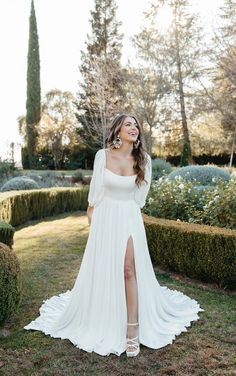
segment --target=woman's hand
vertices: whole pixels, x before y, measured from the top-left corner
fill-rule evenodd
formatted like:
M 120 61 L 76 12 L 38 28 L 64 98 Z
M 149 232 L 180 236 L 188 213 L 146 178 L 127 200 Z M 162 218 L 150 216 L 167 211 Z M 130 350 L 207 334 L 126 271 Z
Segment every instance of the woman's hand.
M 92 216 L 94 208 L 95 207 L 92 207 L 88 206 L 87 210 L 87 214 L 89 226 L 91 224 Z

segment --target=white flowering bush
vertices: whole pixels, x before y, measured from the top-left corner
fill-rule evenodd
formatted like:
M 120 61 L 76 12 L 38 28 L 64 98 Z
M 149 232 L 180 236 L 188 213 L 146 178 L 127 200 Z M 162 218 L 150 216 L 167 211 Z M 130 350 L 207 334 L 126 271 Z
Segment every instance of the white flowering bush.
M 209 166 L 197 166 L 193 165 L 191 166 L 187 166 L 179 168 L 172 172 L 168 175 L 168 179 L 173 180 L 177 177 L 175 176 L 181 176 L 184 180 L 188 181 L 197 182 L 201 184 L 201 186 L 205 186 L 208 185 L 213 186 L 220 180 L 228 182 L 230 179 L 230 173 L 224 170 L 217 167 Z
M 177 175 L 174 180 L 170 180 L 165 176 L 156 181 L 152 182 L 151 186 L 144 210 L 146 214 L 156 217 L 184 221 L 191 223 L 207 224 L 221 227 L 236 228 L 236 181 L 232 178 L 228 183 L 218 179 L 214 182 L 216 186 L 203 186 L 196 182 L 187 181 Z
M 219 181 L 213 191 L 207 191 L 205 195 L 205 199 L 206 203 L 203 207 L 203 211 L 201 214 L 201 219 L 202 223 L 223 227 L 232 228 L 236 228 L 236 180 L 232 179 L 227 183 Z
M 158 180 L 153 182 L 151 186 L 145 207 L 144 212 L 149 215 L 169 219 L 177 219 L 189 222 L 193 222 L 193 220 L 202 209 L 205 204 L 204 195 L 196 189 L 195 183 L 185 181 L 182 177 L 178 177 L 174 180 L 170 180 L 166 177 L 163 177 Z

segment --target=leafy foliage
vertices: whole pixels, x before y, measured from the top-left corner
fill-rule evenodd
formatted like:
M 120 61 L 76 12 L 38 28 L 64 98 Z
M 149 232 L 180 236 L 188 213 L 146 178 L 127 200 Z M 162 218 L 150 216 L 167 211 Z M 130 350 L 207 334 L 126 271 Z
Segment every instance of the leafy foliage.
M 20 264 L 16 256 L 12 250 L 5 244 L 0 242 L 0 324 L 3 324 L 16 310 L 20 301 L 21 293 L 20 268 Z
M 71 180 L 72 179 L 65 178 L 65 174 L 63 173 L 59 175 L 58 175 L 53 171 L 49 171 L 47 172 L 41 176 L 32 173 L 28 174 L 29 177 L 36 181 L 40 189 L 41 188 L 61 187 L 71 187 L 73 184 Z
M 154 158 L 156 159 L 152 160 L 152 179 L 154 180 L 158 180 L 161 176 L 166 175 L 171 173 L 172 169 L 172 167 L 170 163 L 165 161 L 165 160 L 158 158 Z
M 88 202 L 87 200 L 88 194 L 88 188 L 72 188 L 56 187 L 58 188 L 42 189 L 20 192 L 13 192 L 8 194 L 4 193 L 2 195 L 0 204 L 0 219 L 14 226 L 20 225 L 32 219 L 36 219 L 43 218 L 48 216 L 71 211 L 86 210 Z
M 236 171 L 233 171 L 230 176 L 232 177 L 230 178 L 236 180 Z
M 34 4 L 33 0 L 32 0 L 31 5 L 31 10 L 29 30 L 28 56 L 27 77 L 27 93 L 26 110 L 27 138 L 28 156 L 30 168 L 35 168 L 37 165 L 36 147 L 37 141 L 37 131 L 36 127 L 41 117 L 41 98 L 40 75 L 39 43 L 38 38 L 37 25 Z
M 203 185 L 215 185 L 217 179 L 221 179 L 224 181 L 229 181 L 230 177 L 230 174 L 226 171 L 217 167 L 209 166 L 196 166 L 192 165 L 194 166 L 187 166 L 180 168 L 179 168 L 172 172 L 168 175 L 168 179 L 172 180 L 176 179 L 177 176 L 181 176 L 184 180 L 193 182 L 195 181 L 202 184 Z
M 145 213 L 152 216 L 169 219 L 174 219 L 178 221 L 185 221 L 191 223 L 205 224 L 236 229 L 236 182 L 233 178 L 229 182 L 217 179 L 214 186 L 200 184 L 189 180 L 185 180 L 180 176 L 176 176 L 174 180 L 169 180 L 168 177 L 164 177 L 152 183 L 144 210 Z
M 42 108 L 43 115 L 38 128 L 38 132 L 39 140 L 38 145 L 39 149 L 48 149 L 52 154 L 55 169 L 62 169 L 64 165 L 67 149 L 75 146 L 77 142 L 76 127 L 76 118 L 74 112 L 75 109 L 73 104 L 74 98 L 73 94 L 67 91 L 63 91 L 56 89 L 54 89 L 46 93 L 45 100 L 43 101 Z
M 222 227 L 236 228 L 236 180 L 231 179 L 227 184 L 227 182 L 219 181 L 214 190 L 210 191 L 206 191 L 205 198 L 206 203 L 203 207 L 203 212 L 201 216 L 202 222 L 210 225 Z
M 25 190 L 38 189 L 39 187 L 39 186 L 34 180 L 29 178 L 26 176 L 19 176 L 21 177 L 16 177 L 9 180 L 1 187 L 1 192 L 3 192 L 15 190 Z
M 189 142 L 185 142 L 183 146 L 183 147 L 181 155 L 180 165 L 181 167 L 186 166 L 188 166 L 188 161 L 189 155 L 191 155 L 190 143 Z
M 82 182 L 83 180 L 83 173 L 81 171 L 77 170 L 78 171 L 75 171 L 73 175 L 72 180 L 73 183 L 78 182 Z
M 6 160 L 2 161 L 0 158 L 0 186 L 6 182 L 9 178 L 14 177 L 20 175 L 20 173 L 15 166 L 15 164 Z
M 13 243 L 13 239 L 15 231 L 14 227 L 7 223 L 0 221 L 0 242 L 5 244 L 9 246 L 10 247 L 12 247 Z
M 10 162 L 6 161 L 1 161 L 0 159 L 0 179 L 7 177 L 9 177 L 15 170 L 16 172 L 16 168 L 14 164 Z
M 228 229 L 221 229 L 214 227 L 192 224 L 160 219 L 156 219 L 145 217 L 145 224 L 150 252 L 153 262 L 165 268 L 188 276 L 191 278 L 197 278 L 203 281 L 211 282 L 215 282 L 223 288 L 236 289 L 236 256 L 235 252 L 236 242 L 236 232 Z
M 193 217 L 195 217 L 197 212 L 202 209 L 205 204 L 204 196 L 194 187 L 193 183 L 189 181 L 185 181 L 181 178 L 174 180 L 170 180 L 164 177 L 156 181 L 151 184 L 151 186 L 146 204 L 144 208 L 144 212 L 149 215 L 162 218 L 171 219 L 181 220 L 191 222 Z

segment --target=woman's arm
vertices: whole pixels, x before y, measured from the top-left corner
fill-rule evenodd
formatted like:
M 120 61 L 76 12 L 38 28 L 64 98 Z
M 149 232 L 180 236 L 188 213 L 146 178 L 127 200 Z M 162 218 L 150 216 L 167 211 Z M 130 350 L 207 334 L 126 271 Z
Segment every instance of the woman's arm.
M 92 216 L 94 208 L 100 201 L 102 196 L 103 174 L 103 150 L 101 149 L 96 152 L 94 160 L 92 177 L 90 182 L 88 198 L 88 204 L 87 212 L 89 224 L 91 223 Z
M 87 210 L 87 214 L 89 226 L 91 224 L 92 216 L 94 208 L 95 207 L 89 206 L 88 206 Z

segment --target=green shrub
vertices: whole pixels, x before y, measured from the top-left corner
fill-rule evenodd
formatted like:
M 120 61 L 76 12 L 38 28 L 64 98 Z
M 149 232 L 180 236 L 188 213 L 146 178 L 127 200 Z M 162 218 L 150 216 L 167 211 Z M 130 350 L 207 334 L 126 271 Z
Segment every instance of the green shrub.
M 11 178 L 22 175 L 21 174 L 21 172 L 15 167 L 14 163 L 13 163 L 6 161 L 2 161 L 0 158 L 0 187 L 8 180 Z
M 43 178 L 42 176 L 33 171 L 29 171 L 27 174 L 27 178 L 28 178 L 35 181 L 40 187 L 40 184 Z
M 188 166 L 189 162 L 188 161 L 188 157 L 190 153 L 190 145 L 184 141 L 183 149 L 181 155 L 180 161 L 180 165 L 181 167 L 185 166 Z
M 12 247 L 13 243 L 13 239 L 15 230 L 10 224 L 4 222 L 0 222 L 0 242 L 1 242 L 9 246 L 10 247 Z
M 217 167 L 207 166 L 188 166 L 180 168 L 179 168 L 169 174 L 168 177 L 169 180 L 173 180 L 180 176 L 185 180 L 187 181 L 198 182 L 202 185 L 215 185 L 217 181 L 217 180 L 221 179 L 224 181 L 229 181 L 230 179 L 230 174 L 226 171 Z
M 35 190 L 31 191 L 15 192 L 10 193 L 6 192 L 0 195 L 0 219 L 14 226 L 22 224 L 30 220 L 43 218 L 48 216 L 52 216 L 61 213 L 79 210 L 86 210 L 88 203 L 87 199 L 88 197 L 88 188 L 61 188 L 56 188 Z
M 28 169 L 30 168 L 29 157 L 28 147 L 26 146 L 21 148 L 21 158 L 23 169 Z
M 69 187 L 73 186 L 71 179 L 65 178 L 65 174 L 64 173 L 58 174 L 57 172 L 53 171 L 48 171 L 43 174 L 39 175 L 38 175 L 34 172 L 30 172 L 26 175 L 34 180 L 35 180 L 39 187 L 39 188 L 43 188 L 62 187 Z
M 16 311 L 20 301 L 21 292 L 20 269 L 19 262 L 14 252 L 6 245 L 0 242 L 0 326 Z
M 22 176 L 20 177 L 16 177 L 9 180 L 1 187 L 1 192 L 3 192 L 15 190 L 25 190 L 38 189 L 39 187 L 37 183 L 32 179 L 31 179 L 26 176 Z
M 189 181 L 185 181 L 181 176 L 172 181 L 164 176 L 157 181 L 152 182 L 148 197 L 143 212 L 151 216 L 168 219 L 180 220 L 193 223 L 211 225 L 236 229 L 236 180 L 231 179 L 229 182 L 218 181 L 215 186 L 203 186 Z
M 15 165 L 13 165 L 15 164 L 7 161 L 4 161 L 0 160 L 0 178 L 4 177 L 8 177 L 11 176 L 16 169 Z
M 197 187 L 190 181 L 185 181 L 181 178 L 172 181 L 162 176 L 158 181 L 152 182 L 146 203 L 146 204 L 143 210 L 144 213 L 152 216 L 169 219 L 178 219 L 189 222 L 193 221 L 194 218 L 198 216 L 203 209 L 203 207 L 206 203 L 205 197 L 202 191 L 197 189 Z
M 231 179 L 232 179 L 236 180 L 236 171 L 233 171 L 231 174 Z
M 194 224 L 154 218 L 143 214 L 150 254 L 153 264 L 159 265 L 166 269 L 171 270 L 190 277 L 199 279 L 206 282 L 215 282 L 221 287 L 236 290 L 236 231 L 203 225 Z
M 206 192 L 205 197 L 206 204 L 203 207 L 203 212 L 201 216 L 201 222 L 211 225 L 215 226 L 232 228 L 236 228 L 236 180 L 232 179 L 227 183 L 220 181 L 217 185 L 214 190 Z
M 77 170 L 78 171 L 75 171 L 72 177 L 71 181 L 74 183 L 78 182 L 82 182 L 83 180 L 83 173 L 81 171 Z
M 154 180 L 158 180 L 160 177 L 171 173 L 172 169 L 172 167 L 170 163 L 165 161 L 165 160 L 159 158 L 155 158 L 157 159 L 152 160 L 152 179 Z

